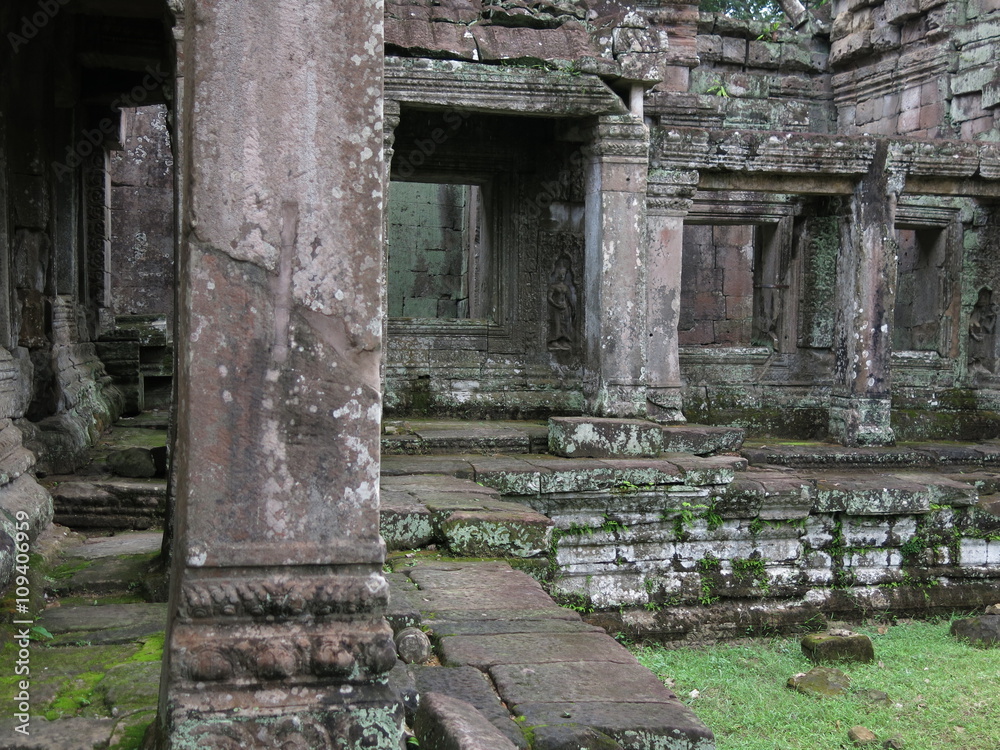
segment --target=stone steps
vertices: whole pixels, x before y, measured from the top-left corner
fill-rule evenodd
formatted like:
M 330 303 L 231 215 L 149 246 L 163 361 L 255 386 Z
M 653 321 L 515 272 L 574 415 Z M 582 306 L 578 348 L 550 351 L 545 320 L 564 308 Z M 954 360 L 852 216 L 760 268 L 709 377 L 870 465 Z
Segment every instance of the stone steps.
M 446 546 L 455 555 L 481 557 L 532 557 L 548 550 L 551 543 L 552 523 L 547 517 L 520 503 L 502 500 L 497 491 L 469 480 L 446 475 L 427 474 L 408 476 L 384 476 L 381 485 L 380 531 L 389 549 L 412 549 L 434 544 Z
M 166 508 L 167 484 L 164 479 L 129 479 L 113 477 L 108 475 L 88 477 L 51 475 L 41 483 L 48 488 L 52 496 L 56 523 L 76 529 L 142 530 L 162 526 Z
M 743 428 L 693 425 L 661 425 L 651 421 L 584 417 L 554 417 L 547 422 L 434 420 L 430 419 L 389 420 L 384 424 L 381 445 L 383 455 L 499 454 L 510 455 L 549 453 L 569 458 L 600 458 L 653 457 L 671 453 L 685 453 L 702 456 L 739 451 L 745 437 Z
M 497 453 L 512 454 L 540 453 L 547 450 L 548 440 L 548 426 L 543 422 L 408 419 L 404 420 L 388 420 L 384 423 L 381 444 L 383 455 L 418 455 L 460 453 L 493 454 Z
M 525 732 L 532 737 L 532 750 L 552 750 L 579 746 L 626 747 L 635 750 L 662 748 L 710 750 L 715 745 L 712 733 L 663 684 L 603 630 L 584 624 L 577 613 L 557 606 L 531 577 L 499 562 L 473 563 L 409 560 L 399 564 L 395 567 L 409 579 L 410 587 L 401 593 L 420 614 L 422 626 L 430 631 L 443 667 L 398 666 L 393 682 L 423 694 L 442 695 L 465 702 L 470 707 L 452 707 L 456 711 L 476 711 L 515 747 L 526 748 Z M 449 730 L 448 709 L 432 706 L 417 709 L 416 724 L 422 746 Z
M 752 466 L 767 465 L 806 469 L 817 469 L 854 467 L 882 470 L 900 468 L 941 468 L 951 466 L 984 467 L 1000 466 L 1000 441 L 986 441 L 978 444 L 925 443 L 882 447 L 850 448 L 826 443 L 779 443 L 744 446 L 740 452 Z

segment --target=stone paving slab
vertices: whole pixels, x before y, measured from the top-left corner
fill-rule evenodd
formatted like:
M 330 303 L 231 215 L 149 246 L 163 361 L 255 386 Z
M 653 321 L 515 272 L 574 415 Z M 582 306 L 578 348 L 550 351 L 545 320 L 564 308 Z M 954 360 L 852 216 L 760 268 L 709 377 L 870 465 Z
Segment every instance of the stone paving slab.
M 79 546 L 65 551 L 65 556 L 86 559 L 94 559 L 124 555 L 145 554 L 159 552 L 163 538 L 162 532 L 150 532 L 120 533 L 110 537 L 91 537 Z
M 456 583 L 456 573 L 461 577 L 461 589 L 477 588 L 492 588 L 498 585 L 515 584 L 541 589 L 533 578 L 525 573 L 513 570 L 507 563 L 499 561 L 470 562 L 448 561 L 428 561 L 420 560 L 404 571 L 422 590 L 439 588 L 448 589 L 459 587 Z
M 584 623 L 578 618 L 564 619 L 512 620 L 481 620 L 442 622 L 437 619 L 428 621 L 435 639 L 451 636 L 480 636 L 518 634 L 532 635 L 537 634 L 590 633 L 606 634 L 605 629 Z
M 636 658 L 607 634 L 589 633 L 564 634 L 534 633 L 529 638 L 522 634 L 512 634 L 481 636 L 453 636 L 440 638 L 440 649 L 442 661 L 445 666 L 472 666 L 483 671 L 496 665 L 539 664 L 558 662 L 584 662 L 588 661 L 621 664 L 637 664 Z
M 509 611 L 515 601 L 519 607 L 527 609 L 544 609 L 553 606 L 551 598 L 541 590 L 521 585 L 513 584 L 487 588 L 480 588 L 468 590 L 458 589 L 445 589 L 421 590 L 411 598 L 424 612 L 453 611 L 466 610 L 481 614 L 491 610 Z
M 32 717 L 29 736 L 25 737 L 20 733 L 14 731 L 14 726 L 8 719 L 0 723 L 0 734 L 4 739 L 3 750 L 95 750 L 106 748 L 117 721 L 110 718 L 65 718 L 50 722 L 41 717 Z
M 495 727 L 510 741 L 519 748 L 527 748 L 528 744 L 520 728 L 513 720 L 509 712 L 501 705 L 499 697 L 486 676 L 480 670 L 466 666 L 452 668 L 428 667 L 411 665 L 407 670 L 412 676 L 418 692 L 422 694 L 432 692 L 459 698 L 471 704 Z
M 54 634 L 97 631 L 119 628 L 135 628 L 143 632 L 128 640 L 136 640 L 140 637 L 165 630 L 167 621 L 167 605 L 158 603 L 137 603 L 133 604 L 106 604 L 99 606 L 78 606 L 56 607 L 42 611 L 37 622 Z
M 423 456 L 397 455 L 386 455 L 381 458 L 381 474 L 383 481 L 388 477 L 413 477 L 426 474 L 445 475 L 470 479 L 475 475 L 469 460 L 470 456 L 465 455 Z
M 588 661 L 525 665 L 497 665 L 490 668 L 489 672 L 503 701 L 520 712 L 520 704 L 550 702 L 561 702 L 565 703 L 592 702 L 668 703 L 676 699 L 675 695 L 647 669 L 638 664 L 613 664 Z
M 414 731 L 421 745 L 439 750 L 516 750 L 516 746 L 489 722 L 487 718 L 472 705 L 461 699 L 434 692 L 424 693 L 414 721 Z
M 528 726 L 556 726 L 572 723 L 588 726 L 616 739 L 624 750 L 648 750 L 652 748 L 668 748 L 672 750 L 709 750 L 714 747 L 714 734 L 702 724 L 688 707 L 676 700 L 655 703 L 619 701 L 609 703 L 601 702 L 543 702 L 520 704 L 517 711 L 523 715 Z M 536 743 L 536 750 L 544 750 Z
M 488 495 L 499 496 L 499 492 L 492 488 L 479 485 L 471 480 L 472 468 L 465 460 L 440 460 L 433 457 L 411 459 L 414 464 L 422 464 L 426 462 L 429 467 L 439 469 L 435 471 L 408 471 L 394 474 L 386 473 L 386 462 L 396 457 L 386 457 L 382 464 L 382 476 L 379 485 L 386 489 L 407 492 L 414 494 L 431 492 Z M 470 476 L 460 477 L 441 467 L 449 462 L 466 468 Z M 418 469 L 427 467 L 412 467 Z
M 496 452 L 515 453 L 539 453 L 547 450 L 549 429 L 545 423 L 498 420 L 407 419 L 403 420 L 386 420 L 383 427 L 386 431 L 381 440 L 383 455 L 400 454 L 456 453 L 492 453 Z
M 143 580 L 150 571 L 153 555 L 138 555 L 130 557 L 103 557 L 95 559 L 92 564 L 62 579 L 49 582 L 45 588 L 61 596 L 74 595 L 104 595 L 128 593 Z

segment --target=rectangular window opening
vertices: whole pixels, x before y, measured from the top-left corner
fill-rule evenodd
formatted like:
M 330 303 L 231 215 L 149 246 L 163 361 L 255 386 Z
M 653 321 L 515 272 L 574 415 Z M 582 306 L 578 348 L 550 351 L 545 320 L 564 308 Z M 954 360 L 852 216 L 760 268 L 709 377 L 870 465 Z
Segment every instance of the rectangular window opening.
M 948 342 L 942 339 L 948 335 L 948 326 L 942 324 L 948 293 L 949 275 L 946 268 L 946 232 L 936 228 L 897 229 L 898 256 L 897 288 L 893 327 L 893 348 L 898 351 L 948 351 Z
M 486 318 L 487 302 L 485 264 L 488 234 L 485 230 L 483 188 L 472 184 L 431 183 L 392 181 L 390 185 L 387 214 L 388 271 L 387 276 L 388 314 L 391 318 L 461 320 Z

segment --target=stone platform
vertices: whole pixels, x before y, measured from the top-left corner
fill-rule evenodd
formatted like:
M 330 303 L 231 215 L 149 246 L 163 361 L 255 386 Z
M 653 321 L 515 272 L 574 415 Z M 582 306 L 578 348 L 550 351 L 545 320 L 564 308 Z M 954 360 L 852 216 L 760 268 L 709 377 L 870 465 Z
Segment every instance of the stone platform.
M 535 525 L 532 545 L 485 544 L 477 548 L 499 556 L 528 558 L 550 573 L 546 584 L 554 595 L 596 611 L 587 616 L 612 631 L 661 640 L 713 638 L 801 629 L 826 616 L 847 619 L 876 611 L 917 617 L 985 606 L 1000 578 L 1000 442 L 972 444 L 916 443 L 887 448 L 848 449 L 827 443 L 785 443 L 778 440 L 745 444 L 739 451 L 704 456 L 661 452 L 653 457 L 567 458 L 544 453 L 388 455 L 383 457 L 383 487 L 388 503 L 386 517 L 401 529 L 410 510 L 394 505 L 398 489 L 425 520 L 425 540 L 454 554 L 471 546 L 454 543 L 439 521 L 454 507 L 483 519 L 485 533 L 490 512 L 508 523 L 508 535 L 522 517 Z M 545 533 L 552 535 L 549 549 L 533 556 L 527 552 L 544 546 Z M 432 424 L 424 423 L 421 434 L 433 434 Z M 448 484 L 448 504 L 439 492 Z M 468 539 L 480 532 L 465 530 Z M 517 428 L 505 422 L 504 432 Z

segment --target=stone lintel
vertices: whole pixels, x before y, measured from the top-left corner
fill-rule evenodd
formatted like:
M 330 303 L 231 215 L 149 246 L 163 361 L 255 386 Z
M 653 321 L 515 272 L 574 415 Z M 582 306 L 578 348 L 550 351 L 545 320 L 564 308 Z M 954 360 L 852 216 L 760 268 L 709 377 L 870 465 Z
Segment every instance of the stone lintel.
M 709 190 L 759 190 L 763 192 L 810 194 L 852 194 L 859 179 L 868 173 L 875 159 L 877 144 L 885 144 L 887 162 L 895 174 L 906 178 L 905 194 L 993 196 L 999 192 L 1000 160 L 996 144 L 859 135 L 855 136 L 759 131 L 719 131 L 685 127 L 661 127 L 650 157 L 653 169 L 700 171 L 700 189 Z
M 547 116 L 588 116 L 626 113 L 627 109 L 621 99 L 599 77 L 522 68 L 511 69 L 468 62 L 387 57 L 385 63 L 385 96 L 403 103 L 436 108 L 451 108 L 474 112 Z

